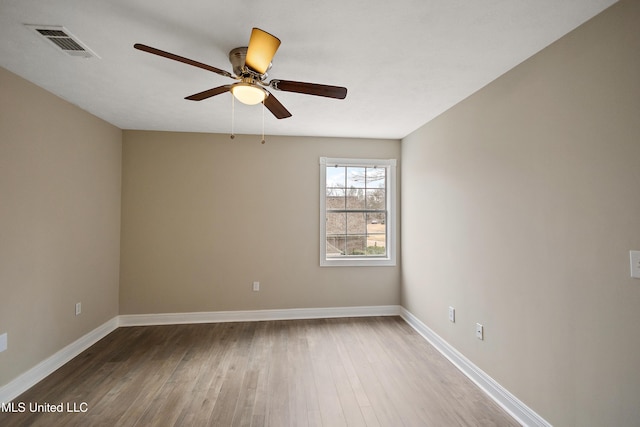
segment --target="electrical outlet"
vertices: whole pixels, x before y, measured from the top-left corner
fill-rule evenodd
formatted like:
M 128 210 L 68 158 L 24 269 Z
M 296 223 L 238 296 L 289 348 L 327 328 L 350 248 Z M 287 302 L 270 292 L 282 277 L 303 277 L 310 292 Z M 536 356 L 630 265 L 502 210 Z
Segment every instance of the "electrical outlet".
M 449 321 L 453 323 L 455 323 L 455 308 L 451 306 L 449 306 L 448 317 L 449 315 Z
M 631 275 L 632 278 L 636 278 L 640 279 L 640 251 L 630 251 Z
M 476 338 L 483 340 L 483 325 L 478 323 L 476 323 Z
M 75 314 L 76 316 L 80 315 L 82 311 L 81 306 L 81 302 L 79 302 L 75 304 Z
M 7 333 L 4 333 L 0 335 L 0 352 L 6 351 L 8 346 L 7 337 Z
M 260 289 L 260 282 L 256 281 L 254 281 L 253 284 L 253 288 L 252 288 L 254 292 L 258 292 Z

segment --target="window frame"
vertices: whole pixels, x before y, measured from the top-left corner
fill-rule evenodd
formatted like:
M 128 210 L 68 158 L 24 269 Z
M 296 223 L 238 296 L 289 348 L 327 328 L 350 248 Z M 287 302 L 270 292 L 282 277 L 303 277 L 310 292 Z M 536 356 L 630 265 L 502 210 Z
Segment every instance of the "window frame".
M 344 267 L 365 266 L 396 266 L 396 249 L 397 231 L 396 222 L 397 212 L 396 179 L 397 159 L 365 159 L 320 157 L 320 267 L 331 267 L 340 266 Z M 386 204 L 386 244 L 387 252 L 386 256 L 361 256 L 327 257 L 327 247 L 326 224 L 327 219 L 326 202 L 326 169 L 327 165 L 335 165 L 349 167 L 383 167 L 387 169 L 385 190 Z

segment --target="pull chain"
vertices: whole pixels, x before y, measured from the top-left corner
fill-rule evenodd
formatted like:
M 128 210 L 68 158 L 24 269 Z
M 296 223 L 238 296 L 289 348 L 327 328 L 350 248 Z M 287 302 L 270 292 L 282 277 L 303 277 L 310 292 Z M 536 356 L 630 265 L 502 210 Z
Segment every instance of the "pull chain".
M 264 144 L 265 144 L 266 140 L 265 142 L 264 127 L 265 123 L 264 119 L 265 115 L 265 111 L 264 100 L 262 103 L 263 107 L 262 112 L 262 138 L 261 143 Z
M 234 129 L 235 108 L 235 98 L 232 93 L 231 97 L 232 101 L 232 108 L 231 127 L 231 132 L 230 139 L 234 140 L 233 139 L 235 138 Z
M 231 132 L 230 139 L 234 140 L 235 136 L 234 130 L 235 114 L 235 98 L 232 94 L 231 99 L 232 97 L 232 107 L 231 128 Z M 264 144 L 266 142 L 264 129 L 265 129 L 265 111 L 264 100 L 262 103 L 263 108 L 262 109 L 262 134 L 261 143 Z

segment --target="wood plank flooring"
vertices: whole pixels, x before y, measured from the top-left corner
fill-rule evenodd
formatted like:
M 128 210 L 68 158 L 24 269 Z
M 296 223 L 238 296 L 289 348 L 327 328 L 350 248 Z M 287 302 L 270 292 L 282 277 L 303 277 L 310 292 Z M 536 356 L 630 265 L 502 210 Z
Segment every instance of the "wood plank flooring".
M 0 413 L 0 426 L 11 426 L 330 426 L 518 426 L 516 422 L 492 401 L 399 317 L 361 318 L 224 323 L 119 328 L 15 400 L 13 404 L 25 403 L 24 413 Z M 30 405 L 45 404 L 63 405 L 63 413 L 30 412 Z M 67 404 L 74 408 L 87 412 L 67 412 Z

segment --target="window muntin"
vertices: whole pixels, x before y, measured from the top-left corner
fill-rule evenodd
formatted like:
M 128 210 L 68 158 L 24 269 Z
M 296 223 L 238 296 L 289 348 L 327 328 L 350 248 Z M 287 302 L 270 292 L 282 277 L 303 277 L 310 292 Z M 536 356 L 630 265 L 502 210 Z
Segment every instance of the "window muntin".
M 395 160 L 366 160 L 321 158 L 321 265 L 395 265 L 395 200 L 394 196 L 395 174 Z

